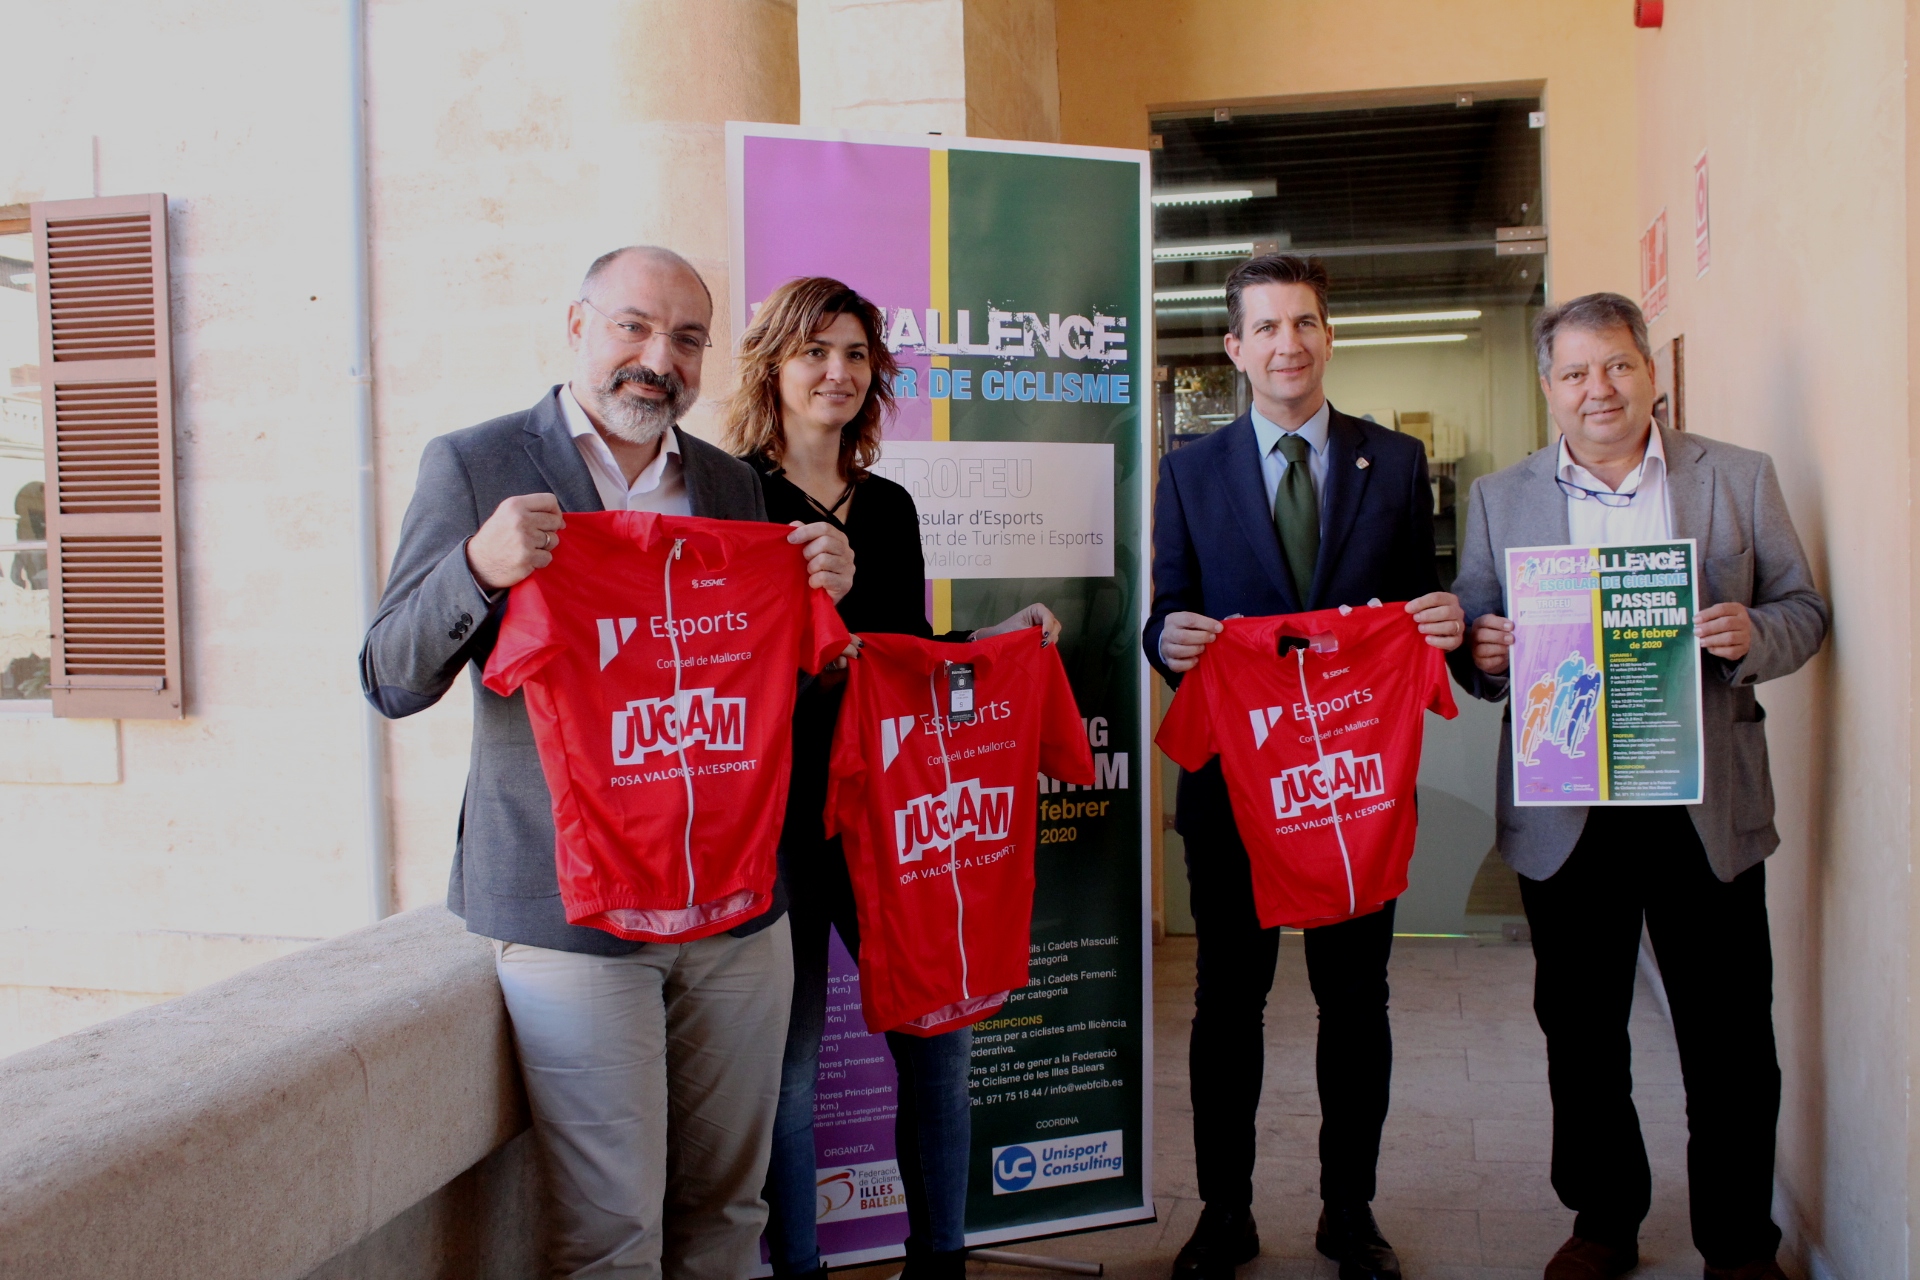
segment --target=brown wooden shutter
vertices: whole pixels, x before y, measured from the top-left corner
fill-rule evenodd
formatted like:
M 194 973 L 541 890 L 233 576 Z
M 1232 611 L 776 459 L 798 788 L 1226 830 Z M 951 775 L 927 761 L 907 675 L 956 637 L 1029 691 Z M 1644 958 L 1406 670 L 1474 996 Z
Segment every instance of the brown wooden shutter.
M 180 718 L 184 701 L 177 579 L 166 197 L 156 194 L 32 204 L 31 215 L 40 324 L 40 361 L 47 475 L 47 531 L 52 629 L 52 703 L 55 716 L 106 718 Z

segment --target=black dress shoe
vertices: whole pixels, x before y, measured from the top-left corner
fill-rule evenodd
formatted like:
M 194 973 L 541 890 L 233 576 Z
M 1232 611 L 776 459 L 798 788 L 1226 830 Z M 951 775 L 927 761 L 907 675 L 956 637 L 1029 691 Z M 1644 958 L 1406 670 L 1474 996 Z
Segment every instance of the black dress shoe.
M 1347 1206 L 1326 1205 L 1320 1218 L 1315 1240 L 1317 1251 L 1339 1263 L 1339 1280 L 1402 1280 L 1402 1272 L 1396 1254 L 1380 1233 L 1368 1204 Z
M 899 1280 L 963 1280 L 966 1276 L 966 1249 L 921 1253 L 909 1252 Z
M 1255 1258 L 1260 1250 L 1257 1229 L 1249 1208 L 1219 1209 L 1209 1206 L 1204 1208 L 1195 1231 L 1177 1255 L 1172 1272 L 1173 1280 L 1230 1280 L 1236 1267 Z

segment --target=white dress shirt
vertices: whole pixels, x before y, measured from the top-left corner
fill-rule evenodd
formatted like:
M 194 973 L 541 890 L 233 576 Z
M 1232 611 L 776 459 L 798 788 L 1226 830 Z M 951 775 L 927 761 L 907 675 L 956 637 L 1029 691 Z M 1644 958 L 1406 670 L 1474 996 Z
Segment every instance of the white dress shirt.
M 1567 497 L 1569 531 L 1573 545 L 1658 542 L 1670 540 L 1672 523 L 1665 455 L 1658 425 L 1652 426 L 1643 460 L 1622 481 L 1614 492 L 1633 496 L 1626 506 L 1611 506 L 1567 487 L 1571 485 L 1585 490 L 1606 491 L 1611 488 L 1574 460 L 1562 436 L 1559 444 L 1557 476 L 1567 483 L 1560 486 Z
M 675 431 L 669 429 L 662 435 L 657 456 L 629 485 L 617 460 L 572 393 L 569 385 L 563 385 L 560 392 L 561 405 L 573 440 L 587 466 L 604 508 L 609 511 L 632 510 L 684 516 L 692 514 L 684 476 L 684 469 Z
M 1260 455 L 1268 510 L 1272 511 L 1280 484 L 1289 463 L 1278 447 L 1282 436 L 1288 433 L 1265 417 L 1256 408 L 1249 411 Z M 1307 464 L 1317 501 L 1323 498 L 1329 463 L 1330 403 L 1324 401 L 1319 410 L 1295 431 L 1310 446 Z M 1324 524 L 1324 505 L 1322 501 L 1322 519 Z

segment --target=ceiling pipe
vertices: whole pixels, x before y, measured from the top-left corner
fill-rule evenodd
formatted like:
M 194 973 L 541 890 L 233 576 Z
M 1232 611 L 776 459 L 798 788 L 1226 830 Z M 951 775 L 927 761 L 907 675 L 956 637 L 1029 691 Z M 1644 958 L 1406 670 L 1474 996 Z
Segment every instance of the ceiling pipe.
M 347 40 L 349 121 L 350 246 L 353 341 L 349 378 L 354 398 L 356 583 L 362 635 L 371 627 L 381 593 L 375 464 L 375 424 L 373 384 L 366 71 L 365 0 L 343 0 Z M 362 720 L 364 829 L 369 913 L 375 922 L 393 914 L 391 824 L 387 785 L 387 728 L 377 711 L 364 699 L 357 699 Z

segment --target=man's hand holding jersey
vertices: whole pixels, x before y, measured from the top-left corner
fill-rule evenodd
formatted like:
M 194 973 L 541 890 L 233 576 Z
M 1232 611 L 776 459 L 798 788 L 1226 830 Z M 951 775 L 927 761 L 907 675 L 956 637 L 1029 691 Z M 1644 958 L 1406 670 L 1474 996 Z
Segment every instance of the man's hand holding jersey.
M 1419 630 L 1429 645 L 1444 652 L 1449 652 L 1459 647 L 1466 633 L 1464 611 L 1457 596 L 1447 592 L 1433 592 L 1408 602 L 1405 606 L 1406 612 L 1413 615 Z
M 478 585 L 489 594 L 508 589 L 551 562 L 551 553 L 565 524 L 557 497 L 549 492 L 513 496 L 505 499 L 466 544 L 467 563 Z
M 853 584 L 854 572 L 854 554 L 845 533 L 835 525 L 824 521 L 804 524 L 794 521 L 787 542 L 802 547 L 809 574 L 808 586 L 825 590 L 836 604 L 847 594 Z
M 467 562 L 481 588 L 489 592 L 504 591 L 551 562 L 553 548 L 558 545 L 565 522 L 557 497 L 549 492 L 507 497 L 467 543 Z M 787 542 L 801 547 L 807 564 L 809 586 L 824 589 L 836 603 L 852 588 L 855 557 L 844 532 L 826 521 L 803 525 L 795 521 Z
M 1165 621 L 1160 641 L 1161 655 L 1169 670 L 1184 674 L 1195 666 L 1206 648 L 1223 630 L 1220 622 L 1197 613 L 1182 611 L 1169 614 Z M 1414 617 L 1418 628 L 1428 644 L 1444 652 L 1451 651 L 1460 645 L 1466 632 L 1463 610 L 1456 596 L 1446 592 L 1433 592 L 1406 603 L 1405 611 Z
M 824 521 L 805 524 L 794 521 L 787 542 L 802 547 L 809 573 L 808 586 L 825 590 L 836 604 L 850 591 L 854 577 L 854 554 L 845 533 L 834 524 Z M 840 656 L 826 667 L 831 671 L 844 670 L 849 659 L 858 656 L 859 640 L 855 636 Z

